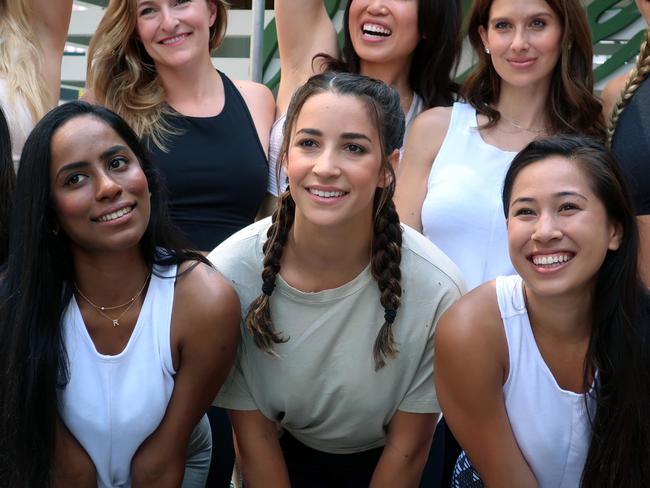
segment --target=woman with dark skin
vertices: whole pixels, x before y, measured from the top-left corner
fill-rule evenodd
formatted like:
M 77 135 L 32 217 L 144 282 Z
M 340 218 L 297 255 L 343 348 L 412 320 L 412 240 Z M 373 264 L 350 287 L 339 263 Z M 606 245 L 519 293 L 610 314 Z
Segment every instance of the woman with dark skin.
M 6 273 L 0 285 L 0 355 L 2 408 L 0 418 L 0 478 L 2 486 L 112 486 L 116 484 L 163 487 L 200 486 L 209 465 L 209 431 L 195 428 L 230 368 L 238 338 L 239 302 L 231 287 L 195 252 L 188 252 L 168 220 L 161 186 L 142 146 L 125 122 L 108 110 L 74 101 L 53 110 L 36 125 L 23 150 L 10 231 L 10 253 Z M 187 464 L 195 455 L 202 455 L 202 466 Z

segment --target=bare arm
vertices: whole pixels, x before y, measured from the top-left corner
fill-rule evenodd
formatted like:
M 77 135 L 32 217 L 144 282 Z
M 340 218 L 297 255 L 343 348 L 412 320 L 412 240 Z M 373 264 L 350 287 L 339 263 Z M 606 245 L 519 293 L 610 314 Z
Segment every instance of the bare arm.
M 61 62 L 71 16 L 73 0 L 31 0 L 31 10 L 33 14 L 32 26 L 43 54 L 43 78 L 46 84 L 52 107 L 58 103 L 61 71 Z
M 506 377 L 509 363 L 507 345 L 498 309 L 494 282 L 489 282 L 474 290 L 460 300 L 440 319 L 436 333 L 434 374 L 437 393 L 446 421 L 482 478 L 487 487 L 509 488 L 538 487 L 537 482 L 518 446 L 510 426 L 503 398 L 502 387 Z
M 281 67 L 281 79 L 277 97 L 277 116 L 286 113 L 291 97 L 296 88 L 304 83 L 311 75 L 315 74 L 312 64 L 313 57 L 320 53 L 328 54 L 334 57 L 338 57 L 338 43 L 337 34 L 324 6 L 323 0 L 275 0 L 275 18 L 277 30 L 278 44 Z
M 639 230 L 640 245 L 639 260 L 639 268 L 642 279 L 646 286 L 650 287 L 650 215 L 641 215 L 637 217 L 637 222 Z
M 85 450 L 64 424 L 61 419 L 57 417 L 55 448 L 54 488 L 96 488 L 97 482 L 95 466 Z
M 397 181 L 396 193 L 394 199 L 401 222 L 406 224 L 422 233 L 421 211 L 427 192 L 428 177 L 433 163 L 442 145 L 448 129 L 451 117 L 451 108 L 445 107 L 435 107 L 424 112 L 417 117 L 410 129 L 404 148 L 403 158 L 400 163 Z
M 268 419 L 258 410 L 251 411 L 229 410 L 230 419 L 236 436 L 238 463 L 242 471 L 245 480 L 245 484 L 251 488 L 290 488 L 288 473 L 278 439 L 278 433 L 275 423 Z
M 196 268 L 177 279 L 172 317 L 172 349 L 176 371 L 174 390 L 163 419 L 156 431 L 140 446 L 132 462 L 133 487 L 179 487 L 184 473 L 186 450 L 191 433 L 210 404 L 228 374 L 233 361 L 239 336 L 239 322 L 240 308 L 239 301 L 233 289 L 217 272 L 205 265 L 199 264 Z
M 371 481 L 370 488 L 419 487 L 421 477 L 428 455 L 439 414 L 420 414 L 397 411 L 393 416 L 389 424 L 387 441 L 379 461 L 376 467 Z
M 271 127 L 274 121 L 275 115 L 275 103 L 271 91 L 264 85 L 249 81 L 237 81 L 236 83 L 239 90 L 243 97 L 254 122 L 260 142 L 265 153 L 268 157 L 268 150 Z

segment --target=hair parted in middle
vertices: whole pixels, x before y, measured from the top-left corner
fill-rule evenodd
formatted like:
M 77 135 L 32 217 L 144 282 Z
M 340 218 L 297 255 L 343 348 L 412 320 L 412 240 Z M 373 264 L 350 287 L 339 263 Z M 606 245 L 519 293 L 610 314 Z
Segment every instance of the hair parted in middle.
M 650 423 L 646 420 L 650 407 L 650 296 L 639 275 L 637 266 L 639 239 L 635 214 L 624 175 L 618 163 L 601 141 L 578 135 L 564 135 L 533 141 L 515 157 L 505 177 L 502 197 L 503 207 L 507 219 L 513 187 L 517 176 L 527 166 L 551 157 L 563 157 L 579 166 L 588 180 L 592 191 L 603 205 L 610 220 L 621 226 L 622 236 L 618 250 L 608 250 L 596 278 L 590 314 L 593 320 L 590 340 L 584 364 L 584 389 L 596 399 L 595 415 L 591 420 L 592 433 L 582 477 L 581 487 L 650 487 Z M 597 378 L 593 380 L 593 371 L 597 371 Z
M 166 103 L 164 90 L 159 80 L 155 65 L 138 38 L 136 30 L 137 20 L 137 0 L 111 0 L 89 45 L 87 65 L 87 87 L 95 101 L 111 109 L 124 119 L 139 137 L 148 137 L 158 148 L 165 149 L 165 139 L 174 132 L 164 121 L 164 116 L 175 113 Z M 219 47 L 225 35 L 227 24 L 227 2 L 223 0 L 203 0 L 216 7 L 216 20 L 210 28 L 210 38 L 208 49 L 211 51 Z
M 409 77 L 409 85 L 422 99 L 424 108 L 431 108 L 435 106 L 451 106 L 457 98 L 459 86 L 452 78 L 458 66 L 462 50 L 462 13 L 461 0 L 417 0 L 418 4 L 417 17 L 417 27 L 421 37 L 412 55 Z M 328 70 L 359 73 L 361 61 L 353 46 L 349 26 L 349 12 L 353 0 L 349 0 L 344 11 L 343 30 L 343 41 L 341 49 L 341 60 L 322 54 L 315 56 L 322 59 Z
M 154 264 L 165 266 L 186 261 L 209 263 L 200 253 L 190 250 L 169 218 L 165 189 L 159 175 L 138 137 L 120 117 L 106 108 L 80 101 L 72 101 L 57 107 L 49 112 L 38 122 L 28 138 L 22 152 L 10 225 L 9 252 L 6 271 L 0 282 L 0 396 L 0 485 L 15 487 L 52 487 L 55 450 L 57 407 L 57 389 L 64 387 L 69 378 L 67 353 L 63 344 L 61 318 L 73 294 L 72 285 L 75 271 L 72 242 L 62 229 L 55 233 L 58 222 L 51 196 L 52 141 L 60 128 L 70 120 L 80 117 L 91 117 L 111 128 L 134 154 L 146 178 L 150 194 L 151 212 L 147 226 L 139 242 L 140 254 L 149 268 Z
M 280 160 L 286 163 L 293 129 L 302 108 L 309 98 L 322 93 L 329 93 L 357 98 L 367 105 L 378 133 L 382 151 L 381 167 L 386 177 L 387 184 L 375 191 L 371 267 L 371 271 L 380 289 L 380 302 L 384 310 L 384 322 L 374 343 L 373 358 L 376 371 L 385 366 L 386 360 L 396 356 L 398 352 L 392 329 L 401 301 L 401 274 L 400 270 L 402 235 L 398 214 L 392 199 L 395 189 L 395 174 L 388 158 L 402 146 L 405 128 L 405 120 L 398 93 L 382 82 L 358 74 L 348 73 L 327 72 L 312 77 L 294 93 L 288 109 L 284 130 L 284 137 L 280 153 Z M 264 257 L 262 275 L 263 291 L 250 305 L 245 322 L 257 346 L 263 350 L 273 355 L 273 344 L 288 341 L 274 328 L 270 311 L 270 299 L 277 275 L 280 271 L 282 253 L 294 220 L 296 206 L 289 187 L 280 197 L 263 247 Z
M 585 9 L 579 0 L 544 0 L 558 17 L 562 27 L 562 36 L 560 46 L 560 57 L 553 71 L 547 105 L 552 133 L 577 134 L 581 133 L 604 140 L 605 134 L 605 123 L 603 119 L 601 103 L 593 93 L 593 49 L 590 29 Z M 487 29 L 491 7 L 494 0 L 475 0 L 469 17 L 468 28 L 468 36 L 479 64 L 468 77 L 462 87 L 462 95 L 479 113 L 487 116 L 489 120 L 486 127 L 493 127 L 498 121 L 501 115 L 494 107 L 500 96 L 501 79 L 494 68 L 489 54 L 485 50 L 479 32 L 479 26 Z

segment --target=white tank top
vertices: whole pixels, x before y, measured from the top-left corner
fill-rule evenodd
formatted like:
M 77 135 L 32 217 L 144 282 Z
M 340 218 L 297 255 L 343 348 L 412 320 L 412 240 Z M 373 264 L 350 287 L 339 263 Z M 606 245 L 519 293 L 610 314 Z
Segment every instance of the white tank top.
M 165 278 L 152 274 L 148 289 L 132 335 L 123 351 L 115 356 L 99 354 L 86 328 L 75 298 L 71 300 L 63 317 L 63 335 L 69 362 L 69 383 L 59 393 L 60 415 L 65 424 L 90 456 L 96 468 L 99 487 L 131 487 L 131 460 L 139 446 L 159 425 L 164 415 L 174 387 L 174 370 L 171 351 L 171 319 L 176 271 L 176 265 L 165 268 L 154 266 L 154 272 Z M 113 327 L 107 319 L 106 327 Z
M 278 182 L 276 174 L 279 155 L 284 135 L 284 126 L 286 119 L 286 114 L 277 119 L 271 128 L 269 144 L 269 191 L 272 195 L 277 196 L 286 189 L 287 185 L 286 175 L 283 169 L 280 170 L 280 177 Z M 406 135 L 410 126 L 415 118 L 423 109 L 423 102 L 420 96 L 414 92 L 412 101 L 408 111 L 405 116 L 405 128 L 404 143 L 406 140 Z M 277 190 L 280 185 L 281 191 Z M 400 151 L 401 154 L 403 146 Z
M 0 108 L 2 108 L 10 133 L 12 148 L 12 158 L 14 163 L 14 167 L 17 171 L 17 166 L 21 155 L 22 149 L 27 138 L 34 126 L 31 114 L 23 102 L 22 104 L 19 99 L 15 99 L 14 106 L 10 105 L 9 100 L 8 86 L 4 78 L 0 77 Z
M 531 328 L 524 298 L 522 280 L 518 275 L 497 277 L 496 282 L 497 298 L 508 344 L 509 358 L 509 375 L 503 387 L 506 410 L 516 440 L 522 453 L 533 472 L 541 488 L 575 488 L 579 487 L 591 437 L 589 414 L 595 416 L 596 404 L 593 397 L 561 389 L 540 353 Z
M 501 192 L 505 174 L 516 152 L 504 151 L 485 142 L 479 132 L 475 109 L 466 103 L 454 103 L 449 128 L 429 174 L 427 194 L 422 206 L 421 217 L 424 235 L 441 249 L 460 268 L 469 290 L 500 275 L 509 275 L 515 272 L 508 254 L 506 224 L 501 201 Z

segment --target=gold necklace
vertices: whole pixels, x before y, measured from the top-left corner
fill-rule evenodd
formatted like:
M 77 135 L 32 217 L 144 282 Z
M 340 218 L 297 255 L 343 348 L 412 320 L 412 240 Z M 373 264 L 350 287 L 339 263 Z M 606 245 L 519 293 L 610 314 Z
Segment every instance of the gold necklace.
M 151 273 L 149 273 L 146 278 L 142 286 L 137 293 L 133 297 L 123 304 L 115 306 L 107 307 L 97 305 L 91 301 L 88 297 L 83 294 L 76 283 L 77 282 L 73 282 L 75 288 L 78 294 L 104 317 L 112 322 L 113 327 L 116 327 L 120 325 L 119 321 L 134 305 L 136 300 L 143 292 L 149 280 Z M 114 319 L 106 314 L 104 311 L 118 309 L 127 306 L 127 307 L 118 317 Z
M 545 127 L 541 129 L 535 129 L 523 127 L 507 116 L 500 112 L 499 113 L 501 118 L 507 122 L 512 126 L 520 130 L 525 131 L 531 133 L 538 134 L 547 133 L 547 128 Z

